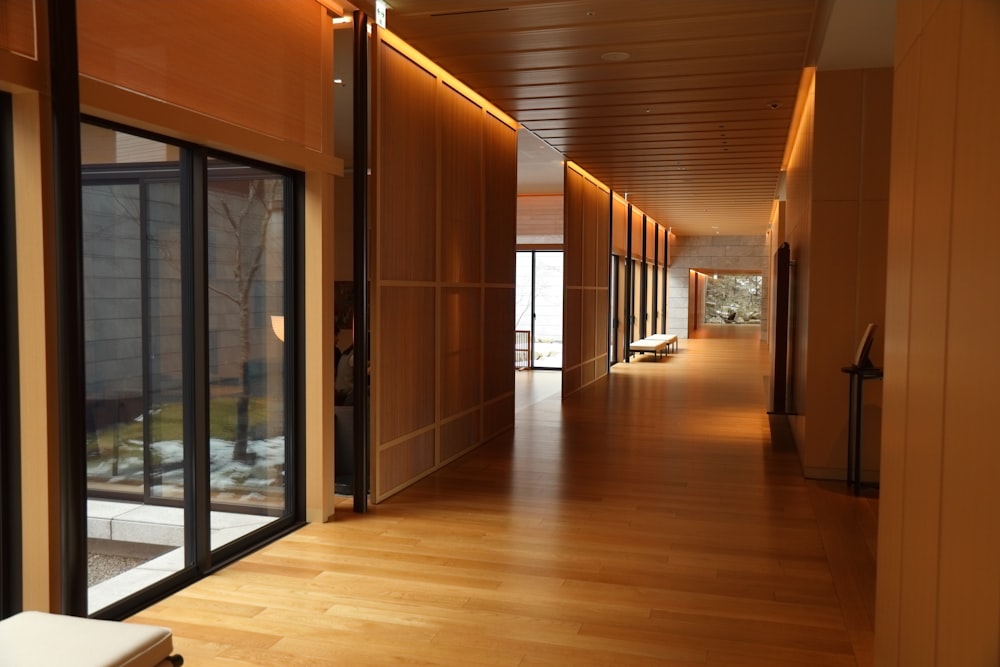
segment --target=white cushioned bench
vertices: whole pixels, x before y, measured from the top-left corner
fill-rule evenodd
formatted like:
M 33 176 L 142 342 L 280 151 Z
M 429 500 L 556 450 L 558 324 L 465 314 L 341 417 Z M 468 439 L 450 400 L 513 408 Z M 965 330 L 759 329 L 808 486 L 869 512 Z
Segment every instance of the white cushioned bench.
M 169 629 L 155 626 L 115 622 L 31 611 L 25 611 L 0 621 L 0 665 L 7 667 L 175 667 L 184 664 L 181 656 L 172 656 L 172 635 Z
M 667 350 L 670 351 L 672 346 L 672 351 L 676 353 L 678 350 L 678 339 L 677 335 L 672 335 L 664 333 L 652 334 L 646 338 L 653 340 L 662 340 L 667 342 Z
M 676 353 L 678 340 L 676 335 L 661 334 L 652 334 L 645 338 L 633 341 L 629 345 L 630 352 L 652 352 L 656 358 L 661 351 L 665 357 L 672 347 Z

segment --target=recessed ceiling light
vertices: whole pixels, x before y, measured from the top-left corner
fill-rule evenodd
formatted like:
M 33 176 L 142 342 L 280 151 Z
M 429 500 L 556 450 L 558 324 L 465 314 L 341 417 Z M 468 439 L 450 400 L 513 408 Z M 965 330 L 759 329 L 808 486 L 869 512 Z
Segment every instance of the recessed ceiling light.
M 630 54 L 626 52 L 616 51 L 608 52 L 601 55 L 601 59 L 608 62 L 619 62 L 624 61 L 630 58 Z

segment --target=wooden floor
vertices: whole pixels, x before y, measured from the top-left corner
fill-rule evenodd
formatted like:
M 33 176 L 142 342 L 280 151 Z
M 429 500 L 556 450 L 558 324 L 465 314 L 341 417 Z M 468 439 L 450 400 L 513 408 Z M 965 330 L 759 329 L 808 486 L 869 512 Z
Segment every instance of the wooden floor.
M 192 665 L 478 665 L 799 667 L 871 665 L 876 500 L 849 496 L 841 484 L 805 482 L 794 450 L 770 439 L 764 387 L 766 345 L 760 345 L 756 327 L 729 327 L 723 338 L 704 331 L 665 359 L 646 358 L 613 367 L 610 378 L 562 402 L 557 395 L 522 407 L 513 433 L 487 445 L 362 516 L 342 507 L 331 524 L 311 525 L 146 610 L 134 620 L 171 626 L 177 651 Z

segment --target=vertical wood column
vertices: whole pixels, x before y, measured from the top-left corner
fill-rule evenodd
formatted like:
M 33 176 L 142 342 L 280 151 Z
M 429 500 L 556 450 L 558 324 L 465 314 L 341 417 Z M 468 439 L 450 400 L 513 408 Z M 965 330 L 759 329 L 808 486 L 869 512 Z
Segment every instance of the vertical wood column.
M 564 258 L 563 395 L 567 396 L 607 375 L 609 345 L 608 332 L 611 203 L 610 191 L 574 167 L 566 165 L 564 179 Z
M 993 308 L 981 308 L 982 282 L 994 264 L 1000 236 L 996 221 L 1000 203 L 994 162 L 1000 146 L 1000 4 L 975 0 L 898 4 L 892 139 L 882 435 L 882 477 L 879 519 L 875 662 L 884 666 L 991 665 L 1000 664 L 1000 521 L 995 510 L 1000 504 L 996 472 L 1000 467 L 1000 448 L 996 447 L 995 382 L 1000 370 L 1000 356 L 982 346 L 982 334 L 1000 325 L 1000 314 Z
M 16 229 L 17 238 L 19 357 L 22 367 L 31 367 L 31 372 L 20 373 L 21 441 L 32 445 L 21 447 L 22 521 L 33 528 L 22 535 L 24 595 L 24 609 L 58 612 L 62 578 L 59 566 L 60 522 L 59 411 L 55 267 L 54 224 L 52 180 L 48 177 L 51 134 L 46 100 L 38 93 L 22 93 L 13 95 Z
M 378 32 L 374 73 L 375 209 L 372 308 L 373 497 L 377 503 L 465 453 L 496 434 L 513 427 L 514 323 L 514 278 L 516 214 L 516 132 L 512 124 L 491 111 L 486 103 L 390 34 Z

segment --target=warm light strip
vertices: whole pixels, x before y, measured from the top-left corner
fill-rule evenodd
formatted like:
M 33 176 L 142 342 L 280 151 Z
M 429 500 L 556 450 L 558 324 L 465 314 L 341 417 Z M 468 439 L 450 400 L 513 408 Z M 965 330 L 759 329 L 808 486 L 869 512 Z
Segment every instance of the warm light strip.
M 337 17 L 344 17 L 344 11 L 343 7 L 336 3 L 331 0 L 317 0 L 315 1 Z
M 815 67 L 805 67 L 802 73 L 796 98 L 794 110 L 786 141 L 782 162 L 781 170 L 786 172 L 793 151 L 798 131 L 805 109 L 805 105 L 815 78 Z
M 569 168 L 575 171 L 601 189 L 606 192 L 611 193 L 612 189 L 597 179 L 576 163 L 572 161 L 568 161 L 564 164 Z
M 520 125 L 515 120 L 451 74 L 387 29 L 379 28 L 378 33 L 381 41 L 395 49 L 460 93 L 482 107 L 512 129 L 517 130 Z

